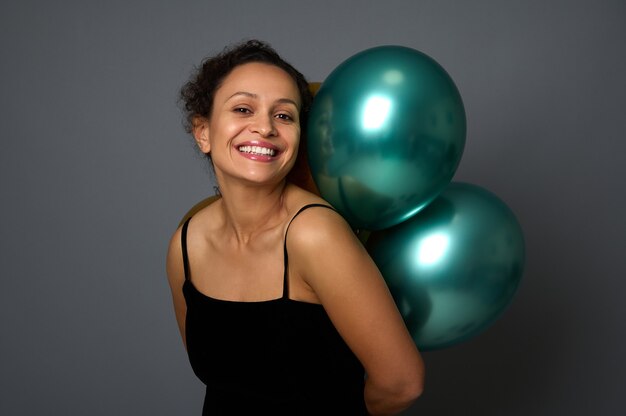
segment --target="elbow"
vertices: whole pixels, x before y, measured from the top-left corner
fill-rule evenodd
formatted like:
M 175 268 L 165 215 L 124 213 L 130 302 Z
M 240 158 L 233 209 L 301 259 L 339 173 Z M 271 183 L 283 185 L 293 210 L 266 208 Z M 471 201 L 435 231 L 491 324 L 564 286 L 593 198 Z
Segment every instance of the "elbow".
M 415 367 L 411 367 L 414 371 L 406 372 L 403 378 L 398 379 L 395 387 L 396 394 L 399 398 L 407 403 L 408 407 L 422 395 L 424 388 L 424 380 L 425 376 L 423 363 L 420 362 L 421 365 L 416 365 Z
M 405 383 L 405 393 L 412 403 L 418 399 L 422 395 L 424 390 L 425 370 L 423 361 L 420 356 L 419 362 L 413 367 L 414 371 L 410 373 L 407 377 Z
M 409 407 L 422 395 L 424 386 L 424 380 L 423 376 L 419 376 L 407 381 L 397 390 L 396 395 L 398 402 L 404 403 L 405 407 Z
M 414 402 L 422 395 L 424 387 L 423 376 L 407 387 L 405 394 L 411 405 Z
M 414 376 L 396 380 L 394 383 L 383 385 L 377 385 L 370 380 L 366 381 L 366 401 L 368 410 L 370 415 L 391 415 L 396 414 L 409 407 L 422 395 L 424 386 L 424 378 L 423 373 Z

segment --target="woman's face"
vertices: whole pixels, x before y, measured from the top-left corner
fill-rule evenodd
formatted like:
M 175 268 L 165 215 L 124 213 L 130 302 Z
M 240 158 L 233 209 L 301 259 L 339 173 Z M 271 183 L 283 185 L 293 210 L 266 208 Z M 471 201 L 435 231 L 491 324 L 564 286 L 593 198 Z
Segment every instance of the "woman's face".
M 196 138 L 203 152 L 210 152 L 216 175 L 221 187 L 227 181 L 235 179 L 254 184 L 278 183 L 283 180 L 293 165 L 297 156 L 300 133 L 299 111 L 301 105 L 299 91 L 296 84 L 289 74 L 275 66 L 263 63 L 248 63 L 236 67 L 225 79 L 215 94 L 212 113 L 200 132 L 196 131 Z

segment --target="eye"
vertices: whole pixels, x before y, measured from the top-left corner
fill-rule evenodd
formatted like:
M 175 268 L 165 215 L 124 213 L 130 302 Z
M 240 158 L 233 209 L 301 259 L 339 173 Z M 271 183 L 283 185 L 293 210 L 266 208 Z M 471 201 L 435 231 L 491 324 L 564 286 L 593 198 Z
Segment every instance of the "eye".
M 237 107 L 232 110 L 236 113 L 247 114 L 251 114 L 251 110 L 249 108 L 243 107 Z
M 275 116 L 276 117 L 282 120 L 287 121 L 292 121 L 294 120 L 292 116 L 289 114 L 284 113 L 280 113 Z

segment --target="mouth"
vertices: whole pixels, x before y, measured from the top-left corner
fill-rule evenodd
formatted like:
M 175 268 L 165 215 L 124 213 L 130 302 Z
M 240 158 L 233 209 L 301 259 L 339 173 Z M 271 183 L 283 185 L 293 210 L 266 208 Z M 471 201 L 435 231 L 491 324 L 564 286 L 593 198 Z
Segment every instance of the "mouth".
M 264 156 L 268 156 L 272 157 L 276 155 L 277 152 L 276 149 L 265 147 L 253 145 L 242 145 L 237 148 L 238 151 L 249 155 Z

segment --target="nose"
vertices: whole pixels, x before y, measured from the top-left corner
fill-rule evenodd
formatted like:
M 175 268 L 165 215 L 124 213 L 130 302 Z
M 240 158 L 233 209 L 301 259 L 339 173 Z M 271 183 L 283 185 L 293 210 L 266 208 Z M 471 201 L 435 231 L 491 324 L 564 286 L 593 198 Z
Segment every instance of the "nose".
M 274 117 L 267 115 L 261 115 L 259 114 L 254 120 L 250 127 L 251 131 L 259 134 L 263 137 L 268 137 L 276 135 L 276 131 L 274 123 Z

